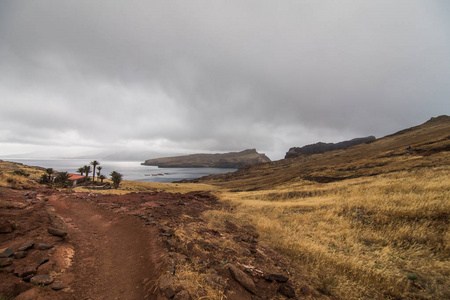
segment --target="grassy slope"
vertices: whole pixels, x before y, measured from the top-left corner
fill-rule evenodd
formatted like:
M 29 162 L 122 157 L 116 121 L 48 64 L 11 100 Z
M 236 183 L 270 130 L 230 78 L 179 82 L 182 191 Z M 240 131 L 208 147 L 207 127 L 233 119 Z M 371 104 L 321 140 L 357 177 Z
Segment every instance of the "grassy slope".
M 355 146 L 348 149 L 335 151 L 298 158 L 289 159 L 268 163 L 250 166 L 242 168 L 232 175 L 215 175 L 201 181 L 215 184 L 225 188 L 245 190 L 266 189 L 290 182 L 294 182 L 303 179 L 325 182 L 363 176 L 371 176 L 384 173 L 438 165 L 448 164 L 448 152 L 450 148 L 450 116 L 443 120 L 431 121 L 424 124 L 396 134 L 379 139 L 372 143 Z M 447 150 L 437 155 L 429 155 L 441 150 Z M 406 151 L 407 146 L 412 146 L 412 151 Z
M 449 227 L 450 205 L 450 123 L 447 118 L 428 122 L 423 125 L 380 139 L 375 142 L 339 151 L 297 159 L 290 159 L 240 170 L 236 176 L 211 177 L 206 181 L 226 189 L 220 197 L 235 207 L 234 212 L 210 211 L 205 216 L 211 227 L 220 227 L 220 220 L 228 219 L 240 224 L 250 223 L 256 227 L 265 243 L 292 259 L 297 278 L 308 277 L 311 282 L 316 282 L 321 291 L 342 299 L 394 299 L 398 298 L 437 299 L 450 298 L 450 232 Z M 410 144 L 414 151 L 405 151 Z

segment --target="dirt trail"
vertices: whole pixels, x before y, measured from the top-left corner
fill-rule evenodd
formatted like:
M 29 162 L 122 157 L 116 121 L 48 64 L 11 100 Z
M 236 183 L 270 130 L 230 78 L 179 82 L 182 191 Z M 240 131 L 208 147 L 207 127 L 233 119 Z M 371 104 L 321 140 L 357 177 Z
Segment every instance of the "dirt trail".
M 157 299 L 156 295 L 152 294 L 152 287 L 158 276 L 158 261 L 163 253 L 162 249 L 158 244 L 156 229 L 145 225 L 133 216 L 120 215 L 70 196 L 55 195 L 50 198 L 48 203 L 54 207 L 56 214 L 66 223 L 70 239 L 75 251 L 72 264 L 68 274 L 64 275 L 64 280 L 68 283 L 77 299 Z

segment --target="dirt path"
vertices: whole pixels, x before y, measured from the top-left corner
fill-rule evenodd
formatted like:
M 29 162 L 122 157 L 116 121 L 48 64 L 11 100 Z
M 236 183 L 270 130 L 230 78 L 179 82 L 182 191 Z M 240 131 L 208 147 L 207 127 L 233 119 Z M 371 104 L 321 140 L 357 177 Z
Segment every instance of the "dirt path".
M 158 276 L 158 261 L 163 253 L 162 248 L 158 246 L 156 229 L 146 226 L 135 217 L 117 214 L 94 205 L 69 196 L 51 196 L 49 202 L 54 208 L 56 213 L 67 225 L 71 244 L 74 245 L 74 253 L 73 262 L 68 274 L 64 275 L 64 280 L 68 282 L 77 299 L 157 299 L 156 295 L 152 294 L 152 286 Z

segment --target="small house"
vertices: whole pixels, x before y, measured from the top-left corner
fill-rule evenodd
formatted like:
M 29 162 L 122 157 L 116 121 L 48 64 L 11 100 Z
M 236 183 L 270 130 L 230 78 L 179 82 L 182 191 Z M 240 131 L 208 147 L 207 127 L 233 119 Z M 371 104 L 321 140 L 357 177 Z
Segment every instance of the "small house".
M 75 186 L 86 181 L 86 177 L 81 175 L 73 174 L 69 174 L 69 182 L 74 186 Z

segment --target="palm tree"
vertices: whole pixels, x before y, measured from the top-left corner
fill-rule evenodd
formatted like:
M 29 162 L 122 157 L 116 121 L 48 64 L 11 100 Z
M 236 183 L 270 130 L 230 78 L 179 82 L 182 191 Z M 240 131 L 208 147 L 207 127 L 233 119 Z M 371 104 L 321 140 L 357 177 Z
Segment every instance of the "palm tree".
M 95 174 L 97 165 L 101 164 L 97 161 L 95 160 L 90 163 L 93 167 L 93 181 L 95 181 Z
M 61 187 L 66 187 L 70 176 L 68 172 L 60 172 L 56 175 L 55 180 L 55 182 L 59 183 Z
M 99 178 L 101 174 L 101 171 L 103 167 L 101 166 L 97 166 L 98 174 L 97 172 L 98 178 Z
M 48 174 L 48 181 L 51 183 L 53 179 L 52 174 L 53 176 L 54 171 L 53 168 L 47 168 L 45 172 Z
M 91 167 L 89 165 L 85 165 L 84 168 L 86 179 L 86 181 L 89 181 L 89 174 L 91 170 Z
M 99 179 L 101 180 L 101 183 L 103 183 L 103 180 L 106 179 L 106 176 L 102 175 L 99 175 L 98 178 Z
M 77 169 L 77 172 L 80 173 L 80 174 L 82 177 L 85 171 L 84 167 L 81 167 Z
M 113 180 L 113 185 L 116 190 L 118 188 L 120 183 L 122 180 L 123 176 L 122 174 L 115 171 L 113 171 L 113 173 L 112 171 L 110 175 L 111 177 L 112 182 Z

